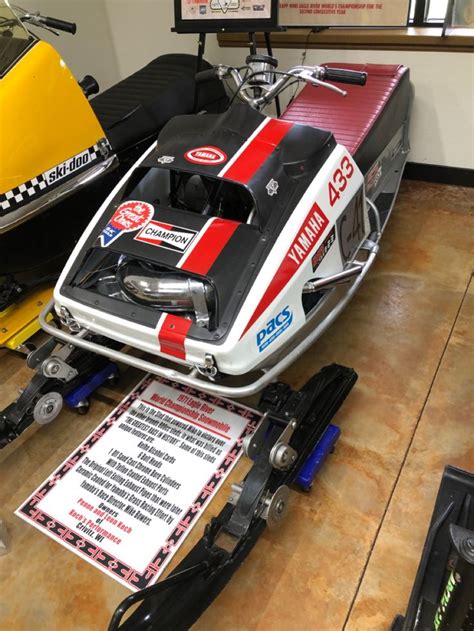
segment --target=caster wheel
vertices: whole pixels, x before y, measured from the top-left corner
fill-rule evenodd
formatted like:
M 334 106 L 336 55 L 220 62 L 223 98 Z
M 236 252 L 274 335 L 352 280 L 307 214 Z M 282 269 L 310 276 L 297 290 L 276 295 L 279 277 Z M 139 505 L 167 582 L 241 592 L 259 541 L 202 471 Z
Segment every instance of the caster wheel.
M 88 413 L 90 406 L 90 402 L 87 398 L 86 400 L 80 402 L 75 409 L 76 409 L 76 412 L 80 415 L 85 415 Z
M 118 385 L 120 378 L 120 374 L 117 372 L 113 374 L 107 379 L 107 386 L 111 387 L 115 387 Z
M 273 495 L 267 502 L 267 505 L 264 517 L 269 528 L 274 528 L 280 525 L 288 513 L 289 503 L 289 498 L 290 490 L 288 486 L 284 485 L 278 488 Z
M 35 405 L 32 413 L 34 419 L 38 424 L 43 425 L 48 424 L 56 418 L 60 412 L 63 406 L 63 399 L 60 393 L 55 392 L 51 392 L 40 397 Z

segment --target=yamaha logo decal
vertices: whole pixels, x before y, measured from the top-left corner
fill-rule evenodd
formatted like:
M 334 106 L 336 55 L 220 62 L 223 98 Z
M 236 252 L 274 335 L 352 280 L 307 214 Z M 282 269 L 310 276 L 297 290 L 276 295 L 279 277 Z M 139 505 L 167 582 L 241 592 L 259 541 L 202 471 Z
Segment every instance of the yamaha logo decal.
M 185 153 L 185 159 L 190 162 L 196 164 L 212 166 L 221 164 L 227 161 L 228 157 L 223 151 L 215 147 L 209 146 L 198 147 Z

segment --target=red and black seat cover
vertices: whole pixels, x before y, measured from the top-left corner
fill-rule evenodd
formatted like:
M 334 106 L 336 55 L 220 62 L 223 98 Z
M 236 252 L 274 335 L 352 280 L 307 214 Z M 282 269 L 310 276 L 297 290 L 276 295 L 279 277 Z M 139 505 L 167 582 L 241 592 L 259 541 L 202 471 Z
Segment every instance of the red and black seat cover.
M 307 85 L 283 114 L 282 118 L 289 121 L 305 124 L 332 131 L 337 141 L 349 150 L 364 173 L 369 169 L 384 148 L 406 119 L 410 97 L 409 69 L 404 66 L 397 65 L 328 63 L 324 66 L 368 72 L 367 86 L 341 85 L 349 94 L 346 98 L 326 89 L 319 89 Z

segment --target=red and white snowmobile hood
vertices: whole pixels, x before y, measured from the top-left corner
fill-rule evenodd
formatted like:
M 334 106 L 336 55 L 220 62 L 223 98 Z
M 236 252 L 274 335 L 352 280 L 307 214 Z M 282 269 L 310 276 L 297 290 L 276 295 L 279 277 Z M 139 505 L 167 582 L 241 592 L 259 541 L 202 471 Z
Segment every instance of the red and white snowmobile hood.
M 302 286 L 318 266 L 312 252 L 324 252 L 317 260 L 341 270 L 344 263 L 336 237 L 335 222 L 351 199 L 360 198 L 363 178 L 352 159 L 329 132 L 267 118 L 243 105 L 236 105 L 223 115 L 177 117 L 165 127 L 157 144 L 119 186 L 72 256 L 55 290 L 56 307 L 64 305 L 83 326 L 146 350 L 202 366 L 208 353 L 224 364 L 224 371 L 237 375 L 256 360 L 246 357 L 250 352 L 260 359 L 280 346 L 281 333 L 291 326 L 294 332 L 305 318 L 301 300 Z M 77 280 L 83 277 L 89 259 L 104 253 L 135 259 L 209 283 L 215 289 L 216 315 L 211 326 L 199 326 L 191 317 L 125 301 L 116 295 L 99 295 Z M 255 225 L 170 207 L 150 198 L 130 197 L 131 183 L 139 169 L 205 175 L 223 182 L 231 182 L 243 187 L 255 202 L 258 218 Z M 328 204 L 328 187 L 335 171 L 342 166 L 347 172 L 348 182 L 334 203 Z
M 105 248 L 111 252 L 145 261 L 197 277 L 204 277 L 214 286 L 217 298 L 216 326 L 211 331 L 191 325 L 190 335 L 219 344 L 227 334 L 261 267 L 306 189 L 335 147 L 335 141 L 329 132 L 266 117 L 244 105 L 237 104 L 223 115 L 181 116 L 170 121 L 161 132 L 157 147 L 149 153 L 140 165 L 142 169 L 169 169 L 231 181 L 244 188 L 254 201 L 257 215 L 256 225 L 175 209 L 135 197 L 130 199 L 122 195 L 127 186 L 122 186 L 91 231 L 80 253 L 76 257 L 60 289 L 64 295 L 71 295 L 90 304 L 96 304 L 97 299 L 74 287 L 74 280 L 91 248 Z M 100 309 L 129 318 L 130 305 L 100 298 Z M 138 311 L 138 318 L 144 325 L 155 326 L 162 313 L 156 311 L 141 319 Z

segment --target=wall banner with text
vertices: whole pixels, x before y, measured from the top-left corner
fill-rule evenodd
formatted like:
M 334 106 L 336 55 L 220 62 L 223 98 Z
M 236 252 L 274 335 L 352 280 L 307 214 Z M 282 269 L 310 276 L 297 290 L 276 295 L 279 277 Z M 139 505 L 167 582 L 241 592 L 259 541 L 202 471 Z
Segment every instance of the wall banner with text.
M 138 590 L 155 583 L 241 455 L 243 438 L 254 431 L 260 419 L 259 413 L 227 400 L 216 398 L 198 390 L 148 375 L 98 427 L 16 511 L 18 516 L 131 589 Z
M 279 24 L 286 26 L 336 26 L 375 27 L 406 26 L 408 21 L 409 5 L 409 0 L 382 0 L 378 2 L 366 2 L 359 0 L 354 0 L 350 2 L 332 2 L 308 0 L 284 0 L 280 2 L 279 19 Z

